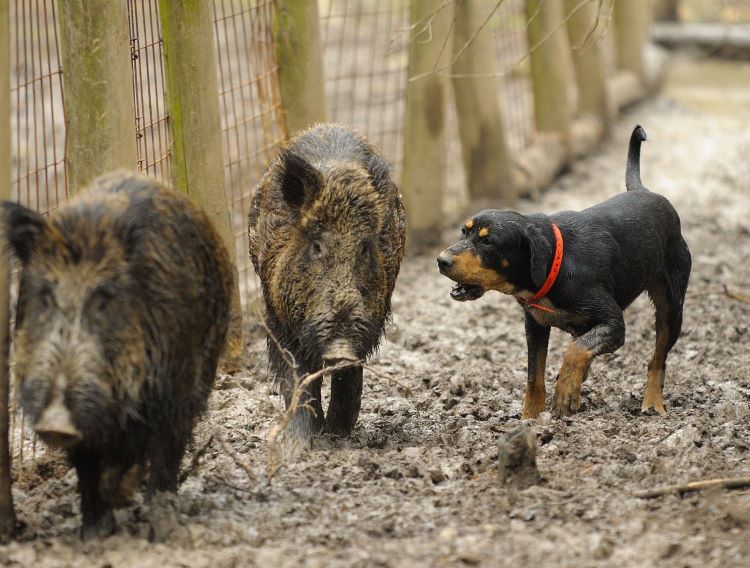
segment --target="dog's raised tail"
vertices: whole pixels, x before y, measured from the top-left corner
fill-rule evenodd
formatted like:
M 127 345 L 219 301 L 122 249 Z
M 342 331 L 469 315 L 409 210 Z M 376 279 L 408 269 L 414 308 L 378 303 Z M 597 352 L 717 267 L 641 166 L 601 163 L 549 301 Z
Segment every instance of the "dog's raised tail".
M 640 176 L 640 153 L 641 143 L 647 140 L 646 132 L 640 125 L 636 125 L 630 138 L 626 169 L 626 187 L 628 191 L 643 189 L 643 187 Z

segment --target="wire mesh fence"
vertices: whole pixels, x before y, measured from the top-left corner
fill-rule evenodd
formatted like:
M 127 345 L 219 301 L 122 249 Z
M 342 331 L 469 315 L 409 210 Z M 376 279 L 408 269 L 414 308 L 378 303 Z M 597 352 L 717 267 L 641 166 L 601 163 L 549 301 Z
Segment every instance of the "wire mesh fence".
M 9 4 L 11 60 L 11 159 L 12 199 L 43 213 L 55 208 L 65 201 L 67 194 L 65 170 L 65 134 L 63 108 L 63 87 L 59 38 L 56 26 L 56 4 L 54 0 L 18 0 Z M 10 403 L 11 432 L 10 441 L 15 464 L 37 455 L 36 438 L 26 425 L 17 402 L 16 388 L 12 388 Z
M 330 119 L 348 124 L 366 135 L 371 142 L 380 147 L 393 167 L 397 178 L 400 176 L 403 151 L 403 128 L 408 61 L 409 21 L 409 2 L 405 0 L 365 0 L 354 2 L 343 0 L 321 0 L 319 4 L 320 22 L 326 90 Z
M 162 55 L 163 51 L 160 24 L 157 9 L 158 0 L 128 0 L 128 13 L 133 82 L 133 96 L 135 115 L 135 129 L 138 169 L 163 181 L 169 181 L 169 150 L 168 117 L 165 99 L 165 79 Z
M 532 141 L 534 131 L 532 90 L 530 76 L 529 59 L 524 57 L 528 52 L 526 29 L 528 24 L 523 0 L 505 0 L 492 17 L 489 24 L 494 36 L 497 72 L 500 77 L 499 87 L 501 110 L 503 116 L 508 145 L 511 152 L 518 153 Z
M 43 212 L 56 207 L 65 200 L 67 193 L 65 174 L 65 140 L 63 108 L 63 89 L 58 32 L 55 26 L 55 0 L 18 0 L 10 3 L 11 82 L 12 176 L 13 198 L 26 205 Z
M 326 91 L 330 119 L 351 125 L 366 134 L 371 141 L 380 147 L 392 165 L 397 179 L 401 177 L 403 153 L 403 130 L 406 88 L 408 79 L 408 46 L 413 37 L 410 28 L 410 2 L 406 0 L 365 0 L 357 2 L 342 0 L 320 0 L 319 7 Z M 531 86 L 528 62 L 523 59 L 527 49 L 523 0 L 504 0 L 494 12 L 489 25 L 494 38 L 500 100 L 509 146 L 512 152 L 519 152 L 530 143 L 534 132 Z M 446 143 L 446 187 L 444 209 L 447 214 L 459 212 L 467 197 L 457 132 L 457 121 L 452 100 L 449 96 L 445 106 Z M 495 2 L 484 0 L 489 14 Z
M 241 295 L 246 306 L 250 300 L 249 295 L 258 287 L 251 284 L 255 279 L 248 255 L 247 218 L 255 185 L 263 170 L 286 137 L 278 84 L 278 73 L 273 44 L 273 2 L 269 0 L 238 2 L 234 0 L 214 0 L 213 4 L 218 60 L 219 92 L 222 111 L 223 151 L 225 170 L 225 189 L 231 210 Z

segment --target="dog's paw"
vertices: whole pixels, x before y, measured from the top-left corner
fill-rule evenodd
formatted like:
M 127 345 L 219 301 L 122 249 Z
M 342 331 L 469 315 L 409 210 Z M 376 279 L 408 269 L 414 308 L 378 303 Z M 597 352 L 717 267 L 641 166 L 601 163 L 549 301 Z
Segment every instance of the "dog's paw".
M 655 396 L 649 397 L 647 392 L 646 398 L 645 396 L 644 399 L 641 410 L 644 414 L 648 412 L 652 409 L 662 416 L 666 415 L 666 410 L 664 405 L 663 398 L 660 393 L 658 397 Z
M 557 381 L 550 411 L 553 417 L 560 418 L 568 416 L 578 411 L 581 406 L 581 383 L 568 378 L 563 377 Z

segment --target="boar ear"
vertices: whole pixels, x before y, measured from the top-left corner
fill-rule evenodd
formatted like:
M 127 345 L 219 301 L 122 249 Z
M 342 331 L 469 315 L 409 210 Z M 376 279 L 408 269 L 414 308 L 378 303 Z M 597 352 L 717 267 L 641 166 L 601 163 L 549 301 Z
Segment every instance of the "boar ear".
M 321 173 L 303 158 L 287 149 L 282 149 L 281 154 L 281 168 L 279 182 L 284 199 L 291 205 L 295 207 L 301 207 L 307 199 L 316 193 L 322 184 Z
M 9 244 L 11 250 L 24 265 L 28 262 L 34 249 L 38 244 L 47 225 L 45 219 L 37 212 L 11 201 L 3 201 L 0 205 L 0 222 L 4 236 Z
M 530 253 L 530 269 L 532 281 L 537 288 L 541 288 L 547 277 L 547 273 L 552 257 L 552 248 L 550 244 L 544 237 L 539 229 L 533 225 L 529 225 L 525 230 L 524 235 L 529 247 Z
M 381 193 L 385 194 L 393 184 L 391 176 L 391 170 L 389 164 L 377 154 L 373 154 L 369 159 L 367 165 L 367 169 L 374 187 Z

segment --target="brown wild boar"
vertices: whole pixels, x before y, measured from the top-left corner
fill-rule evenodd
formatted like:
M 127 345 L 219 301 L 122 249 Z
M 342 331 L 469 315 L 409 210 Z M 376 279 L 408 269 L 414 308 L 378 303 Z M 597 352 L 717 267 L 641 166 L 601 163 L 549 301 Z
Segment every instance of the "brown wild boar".
M 365 139 L 344 126 L 333 124 L 319 124 L 295 136 L 270 165 L 258 185 L 249 215 L 250 256 L 261 281 L 268 329 L 273 336 L 268 342 L 271 367 L 277 376 L 288 407 L 297 378 L 338 362 L 364 360 L 377 348 L 390 310 L 390 301 L 404 251 L 405 237 L 405 215 L 401 199 L 387 163 Z M 305 441 L 321 430 L 343 436 L 348 435 L 355 425 L 361 407 L 362 367 L 357 366 L 333 373 L 328 411 L 325 420 L 320 398 L 321 380 L 309 387 L 290 427 L 292 434 Z
M 227 332 L 233 276 L 231 263 L 222 241 L 204 213 L 183 196 L 144 177 L 118 172 L 95 180 L 91 187 L 46 218 L 24 206 L 5 201 L 0 208 L 0 221 L 9 250 L 21 263 L 15 338 L 15 366 L 23 407 L 41 440 L 65 450 L 78 475 L 82 516 L 81 537 L 106 536 L 114 531 L 115 521 L 112 510 L 118 499 L 117 490 L 132 471 L 148 463 L 150 470 L 146 495 L 177 490 L 180 462 L 197 417 L 205 408 Z

